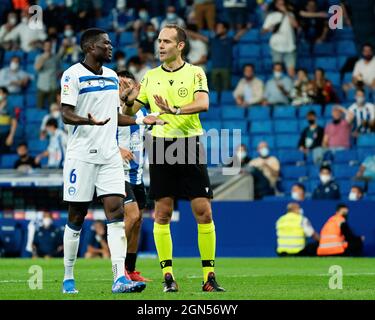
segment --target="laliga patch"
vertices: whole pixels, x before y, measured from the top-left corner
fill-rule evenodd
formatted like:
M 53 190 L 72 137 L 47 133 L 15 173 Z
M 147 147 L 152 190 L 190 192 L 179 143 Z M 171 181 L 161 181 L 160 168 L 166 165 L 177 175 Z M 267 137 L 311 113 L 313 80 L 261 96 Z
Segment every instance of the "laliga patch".
M 63 87 L 63 93 L 64 95 L 68 95 L 69 93 L 69 86 L 65 84 Z

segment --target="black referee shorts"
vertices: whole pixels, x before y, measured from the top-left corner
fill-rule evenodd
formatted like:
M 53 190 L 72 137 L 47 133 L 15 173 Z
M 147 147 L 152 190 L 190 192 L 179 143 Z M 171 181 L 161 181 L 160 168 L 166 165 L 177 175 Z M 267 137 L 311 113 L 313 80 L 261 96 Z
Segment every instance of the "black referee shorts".
M 157 200 L 164 197 L 172 197 L 178 199 L 192 199 L 200 197 L 213 198 L 213 193 L 211 187 L 204 155 L 204 151 L 199 141 L 199 136 L 187 138 L 178 138 L 170 139 L 153 137 L 152 146 L 149 151 L 150 169 L 150 184 L 149 197 L 154 200 Z
M 146 193 L 145 188 L 143 183 L 137 185 L 133 184 L 128 183 L 130 182 L 125 181 L 125 188 L 126 196 L 124 200 L 124 204 L 132 203 L 133 202 L 137 202 L 138 206 L 140 210 L 144 209 L 146 206 Z

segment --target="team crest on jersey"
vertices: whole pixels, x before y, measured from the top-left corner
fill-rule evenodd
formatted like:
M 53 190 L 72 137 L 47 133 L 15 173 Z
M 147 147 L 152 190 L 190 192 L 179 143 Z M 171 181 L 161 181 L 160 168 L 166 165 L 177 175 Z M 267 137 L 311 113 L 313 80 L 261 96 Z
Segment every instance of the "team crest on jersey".
M 67 75 L 67 77 L 66 75 L 64 81 L 67 82 L 71 81 L 70 80 L 70 76 Z
M 103 88 L 105 87 L 105 80 L 103 79 L 99 79 L 98 82 L 100 87 Z
M 187 88 L 182 87 L 178 89 L 178 95 L 181 97 L 186 97 L 188 95 L 188 91 Z
M 76 192 L 76 191 L 75 187 L 70 187 L 68 190 L 69 195 L 73 196 Z

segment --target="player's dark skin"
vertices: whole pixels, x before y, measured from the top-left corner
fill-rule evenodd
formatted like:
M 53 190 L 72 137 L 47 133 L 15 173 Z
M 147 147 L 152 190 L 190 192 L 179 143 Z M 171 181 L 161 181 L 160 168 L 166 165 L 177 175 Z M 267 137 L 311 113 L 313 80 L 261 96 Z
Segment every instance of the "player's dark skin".
M 89 42 L 84 49 L 85 57 L 83 62 L 97 74 L 102 74 L 102 69 L 103 63 L 111 61 L 112 55 L 112 45 L 107 33 L 101 33 L 95 42 Z M 110 118 L 101 120 L 97 120 L 90 112 L 86 118 L 78 115 L 74 113 L 74 106 L 62 104 L 62 116 L 64 124 L 75 125 L 95 125 L 102 126 L 107 124 L 110 120 Z M 103 196 L 102 200 L 106 217 L 108 221 L 119 220 L 124 220 L 123 198 L 120 196 L 112 195 L 110 196 Z M 90 202 L 69 202 L 69 213 L 68 222 L 78 227 L 79 227 L 83 224 Z M 126 115 L 118 114 L 118 126 L 127 126 L 136 124 L 135 118 Z M 144 117 L 144 124 L 153 125 L 163 125 L 165 122 L 157 117 L 151 116 Z

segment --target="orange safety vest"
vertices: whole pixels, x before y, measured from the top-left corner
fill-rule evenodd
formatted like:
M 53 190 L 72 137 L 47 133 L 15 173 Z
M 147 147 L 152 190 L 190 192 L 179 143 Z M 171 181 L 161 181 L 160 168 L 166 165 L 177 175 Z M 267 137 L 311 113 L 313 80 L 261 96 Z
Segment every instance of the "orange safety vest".
M 345 222 L 345 218 L 341 215 L 335 215 L 333 216 L 326 222 L 321 231 L 319 246 L 317 250 L 317 256 L 335 255 L 344 253 L 345 249 L 348 247 L 348 243 L 346 242 L 344 237 L 341 232 L 341 223 Z
M 27 9 L 29 6 L 29 1 L 27 0 L 12 0 L 14 9 L 16 10 L 20 10 Z

